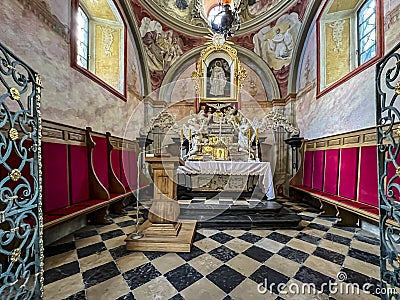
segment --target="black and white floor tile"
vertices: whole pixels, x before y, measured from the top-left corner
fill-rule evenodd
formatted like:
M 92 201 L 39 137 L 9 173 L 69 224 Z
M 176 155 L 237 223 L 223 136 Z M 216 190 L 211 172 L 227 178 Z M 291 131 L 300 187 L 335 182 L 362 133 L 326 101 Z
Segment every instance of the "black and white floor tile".
M 335 225 L 335 219 L 318 217 L 318 211 L 304 204 L 292 203 L 286 199 L 277 200 L 293 209 L 303 218 L 298 229 L 266 230 L 229 230 L 199 229 L 196 234 L 191 253 L 132 252 L 126 251 L 124 241 L 127 235 L 135 231 L 135 212 L 132 208 L 127 216 L 113 216 L 113 224 L 102 226 L 89 226 L 45 248 L 45 282 L 44 293 L 45 299 L 94 299 L 98 300 L 123 299 L 260 299 L 379 299 L 378 295 L 368 294 L 362 291 L 358 294 L 346 292 L 341 286 L 351 283 L 366 286 L 373 292 L 379 285 L 379 241 L 377 237 L 358 228 L 340 227 Z M 337 284 L 329 289 L 329 282 Z

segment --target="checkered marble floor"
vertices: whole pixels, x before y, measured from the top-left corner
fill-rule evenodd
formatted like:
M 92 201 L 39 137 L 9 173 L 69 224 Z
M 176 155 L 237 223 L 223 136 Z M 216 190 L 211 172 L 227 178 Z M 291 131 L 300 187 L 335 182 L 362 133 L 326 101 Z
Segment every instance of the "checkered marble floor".
M 196 232 L 195 240 L 190 253 L 126 252 L 124 241 L 126 235 L 135 231 L 135 213 L 132 207 L 127 216 L 113 216 L 113 224 L 104 226 L 89 226 L 45 248 L 45 282 L 44 293 L 45 299 L 94 299 L 98 300 L 119 299 L 239 299 L 379 299 L 378 296 L 361 292 L 359 295 L 336 292 L 328 289 L 328 282 L 337 282 L 338 286 L 348 283 L 356 283 L 362 286 L 367 282 L 372 292 L 379 284 L 379 241 L 377 237 L 358 228 L 341 227 L 334 225 L 336 219 L 318 217 L 318 211 L 304 204 L 294 203 L 282 198 L 277 200 L 294 209 L 302 218 L 299 228 L 291 230 L 220 230 L 200 229 Z M 313 283 L 314 287 L 302 294 L 298 294 L 296 288 L 301 289 L 304 283 Z M 336 277 L 340 272 L 343 283 Z

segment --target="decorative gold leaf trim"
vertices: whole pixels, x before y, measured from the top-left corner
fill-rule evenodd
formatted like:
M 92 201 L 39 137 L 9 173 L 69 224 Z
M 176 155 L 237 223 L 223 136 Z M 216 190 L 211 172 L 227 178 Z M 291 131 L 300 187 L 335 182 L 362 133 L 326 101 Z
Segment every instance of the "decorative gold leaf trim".
M 17 140 L 19 136 L 18 133 L 18 132 L 15 128 L 11 128 L 9 131 L 9 138 L 13 141 Z
M 19 180 L 21 176 L 21 172 L 17 169 L 13 169 L 11 172 L 10 177 L 13 181 L 17 181 Z
M 395 89 L 396 94 L 400 95 L 400 81 L 396 84 Z
M 14 263 L 18 261 L 21 255 L 21 249 L 17 248 L 13 250 L 12 253 L 11 257 L 11 261 Z
M 10 95 L 13 100 L 20 100 L 20 92 L 15 88 L 13 87 L 9 89 L 9 91 Z

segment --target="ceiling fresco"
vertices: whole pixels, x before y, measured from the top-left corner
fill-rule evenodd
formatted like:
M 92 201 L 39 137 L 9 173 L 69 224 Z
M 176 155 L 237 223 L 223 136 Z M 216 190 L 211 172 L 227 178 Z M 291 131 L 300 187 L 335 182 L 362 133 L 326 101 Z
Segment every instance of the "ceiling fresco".
M 206 21 L 206 14 L 203 2 L 206 0 L 148 0 L 141 3 L 164 22 L 175 29 L 182 32 L 189 31 L 193 34 L 202 35 L 209 33 Z M 289 5 L 295 1 L 291 0 L 241 0 L 240 7 L 240 13 L 242 25 L 241 33 L 243 34 L 253 29 L 253 26 L 265 21 L 267 19 L 278 14 Z M 234 0 L 234 2 L 239 2 L 239 0 Z

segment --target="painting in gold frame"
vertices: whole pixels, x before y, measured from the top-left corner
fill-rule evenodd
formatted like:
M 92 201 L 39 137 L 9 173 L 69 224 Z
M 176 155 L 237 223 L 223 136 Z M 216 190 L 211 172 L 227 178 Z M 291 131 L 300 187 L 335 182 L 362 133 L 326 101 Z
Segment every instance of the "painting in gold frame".
M 200 102 L 238 102 L 239 91 L 246 76 L 246 70 L 242 67 L 237 55 L 237 50 L 232 47 L 227 43 L 223 44 L 212 44 L 202 51 L 195 71 L 193 72 L 192 77 L 195 81 L 196 85 L 196 92 Z

